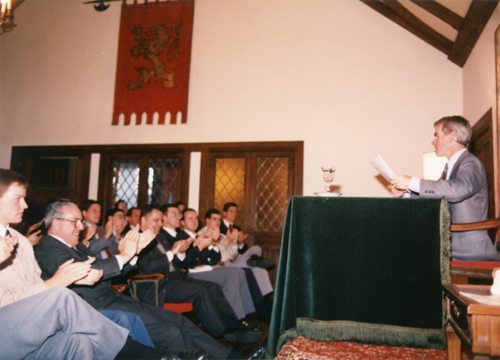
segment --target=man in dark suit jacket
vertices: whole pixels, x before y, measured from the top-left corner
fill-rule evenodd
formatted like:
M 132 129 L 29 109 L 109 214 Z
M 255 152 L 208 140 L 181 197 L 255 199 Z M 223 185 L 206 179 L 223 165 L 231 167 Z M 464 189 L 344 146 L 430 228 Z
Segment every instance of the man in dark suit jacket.
M 129 239 L 121 255 L 103 260 L 96 260 L 92 267 L 102 269 L 104 274 L 102 280 L 93 286 L 71 286 L 72 290 L 97 309 L 103 308 L 133 312 L 141 317 L 157 348 L 167 348 L 171 351 L 179 352 L 181 358 L 204 358 L 203 352 L 197 352 L 196 349 L 205 349 L 213 358 L 224 359 L 231 355 L 230 351 L 179 314 L 172 313 L 134 300 L 127 296 L 117 293 L 112 289 L 109 279 L 121 273 L 123 266 L 132 258 L 131 253 L 141 249 L 142 245 L 138 245 L 137 240 Z M 42 270 L 42 278 L 48 278 L 55 272 L 59 265 L 71 259 L 78 261 L 83 261 L 94 255 L 78 241 L 80 232 L 83 227 L 81 220 L 81 212 L 75 204 L 67 200 L 60 200 L 49 205 L 44 221 L 48 230 L 48 235 L 41 240 L 36 250 L 36 258 Z
M 434 123 L 435 131 L 433 145 L 438 156 L 446 156 L 448 162 L 440 179 L 435 181 L 406 176 L 397 176 L 392 182 L 394 194 L 401 196 L 404 192 L 409 191 L 412 195 L 427 198 L 445 198 L 449 203 L 453 223 L 468 223 L 486 220 L 488 208 L 488 191 L 485 170 L 480 160 L 468 151 L 467 147 L 471 138 L 472 132 L 469 122 L 461 116 L 451 116 L 442 118 Z M 486 230 L 473 231 L 452 233 L 452 255 L 454 259 L 474 261 L 489 260 L 498 260 L 498 255 Z
M 135 342 L 127 336 L 128 331 L 108 320 L 73 292 L 65 288 L 73 283 L 84 284 L 91 286 L 101 278 L 103 272 L 90 268 L 91 261 L 73 263 L 69 261 L 62 264 L 51 278 L 44 281 L 40 278 L 41 271 L 35 259 L 31 243 L 22 235 L 10 227 L 10 223 L 19 223 L 27 206 L 25 201 L 27 182 L 21 175 L 7 169 L 0 169 L 0 323 L 2 327 L 0 334 L 1 359 L 71 359 L 75 358 L 96 359 L 170 359 L 176 355 L 144 346 Z M 123 325 L 140 336 L 138 332 L 143 330 L 142 341 L 150 340 L 142 322 L 134 323 L 138 315 L 105 309 L 101 312 L 118 324 Z
M 233 338 L 240 342 L 250 343 L 258 341 L 261 333 L 251 334 L 249 330 L 242 329 L 240 323 L 230 305 L 227 301 L 219 285 L 211 282 L 188 278 L 185 271 L 180 271 L 178 266 L 182 265 L 184 259 L 182 255 L 187 250 L 190 243 L 189 235 L 181 236 L 175 241 L 170 241 L 165 230 L 161 228 L 161 222 L 163 215 L 161 210 L 153 206 L 147 206 L 141 210 L 141 228 L 150 230 L 157 235 L 154 241 L 142 252 L 138 262 L 139 271 L 143 274 L 162 273 L 167 276 L 160 284 L 159 300 L 161 305 L 164 301 L 173 302 L 192 302 L 194 311 L 201 322 L 214 336 L 218 337 L 224 334 L 235 333 L 225 337 L 227 339 Z M 156 295 L 153 287 L 148 287 L 140 291 L 140 297 L 150 304 Z M 192 251 L 199 253 L 199 248 L 195 246 Z M 206 244 L 211 243 L 211 237 Z

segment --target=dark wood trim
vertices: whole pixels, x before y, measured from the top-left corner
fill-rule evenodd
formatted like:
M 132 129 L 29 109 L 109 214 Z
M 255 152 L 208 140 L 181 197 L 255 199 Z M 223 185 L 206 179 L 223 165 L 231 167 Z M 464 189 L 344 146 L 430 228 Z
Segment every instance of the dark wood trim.
M 100 157 L 98 183 L 98 197 L 97 201 L 101 204 L 106 204 L 106 199 L 110 198 L 110 189 L 105 185 L 110 183 L 108 168 L 110 165 L 110 159 L 108 153 L 100 153 Z
M 78 145 L 72 145 L 25 146 L 13 146 L 11 149 L 20 155 L 25 154 L 32 154 L 34 149 L 41 154 L 56 154 L 67 155 L 66 152 L 77 153 L 81 154 L 86 153 L 102 153 L 122 153 L 139 154 L 145 151 L 150 152 L 154 151 L 161 152 L 167 150 L 170 152 L 178 151 L 180 153 L 186 151 L 191 152 L 195 151 L 202 152 L 207 150 L 214 151 L 220 149 L 224 151 L 237 152 L 239 151 L 244 152 L 248 149 L 252 149 L 263 150 L 267 149 L 272 150 L 276 149 L 281 150 L 283 149 L 294 150 L 303 145 L 302 141 L 258 141 L 254 142 L 228 142 L 206 143 L 175 143 L 153 144 L 144 143 L 138 144 Z
M 211 180 L 209 177 L 211 167 L 209 153 L 207 149 L 204 149 L 201 153 L 201 162 L 200 177 L 199 200 L 199 210 L 200 214 L 202 209 L 208 209 L 209 204 L 209 200 L 213 194 L 213 190 L 212 193 L 206 191 L 202 191 L 202 189 L 210 189 Z
M 464 19 L 434 0 L 410 0 L 414 3 L 445 22 L 457 30 L 458 32 L 456 39 L 452 41 L 423 22 L 397 0 L 359 0 L 390 20 L 401 26 L 429 44 L 447 55 L 448 59 L 457 65 L 463 67 L 482 32 L 500 0 L 473 0 Z
M 407 30 L 434 47 L 446 54 L 448 54 L 453 45 L 453 42 L 434 30 L 415 16 L 397 1 L 395 0 L 359 0 L 364 3 L 390 20 L 396 23 Z
M 460 30 L 462 27 L 465 19 L 460 16 L 434 0 L 410 0 L 414 3 L 448 24 L 457 30 Z
M 30 207 L 25 214 L 25 218 L 26 224 L 30 225 L 35 222 L 39 221 L 45 211 L 45 207 L 49 202 L 59 198 L 69 198 L 79 203 L 88 196 L 89 187 L 90 165 L 91 154 L 80 147 L 53 147 L 49 149 L 48 147 L 39 148 L 35 147 L 13 147 L 12 152 L 10 168 L 24 175 L 29 181 L 32 179 L 33 163 L 37 158 L 52 157 L 76 158 L 76 170 L 74 182 L 71 186 L 65 187 L 46 187 L 33 184 L 28 188 L 27 197 Z
M 181 165 L 180 182 L 180 186 L 177 190 L 177 198 L 181 199 L 181 194 L 185 194 L 182 198 L 186 205 L 186 207 L 189 202 L 189 185 L 190 163 L 191 158 L 189 150 L 181 153 L 180 157 Z
M 295 155 L 295 181 L 293 185 L 293 194 L 302 194 L 303 170 L 303 141 L 280 141 L 276 142 L 232 142 L 210 143 L 185 143 L 163 144 L 128 144 L 106 145 L 32 146 L 16 146 L 12 147 L 11 168 L 22 172 L 22 159 L 30 157 L 34 154 L 52 156 L 73 156 L 84 157 L 85 169 L 84 174 L 88 180 L 90 174 L 90 162 L 91 154 L 95 153 L 100 154 L 98 189 L 98 201 L 105 206 L 110 197 L 108 185 L 111 180 L 104 174 L 109 174 L 107 167 L 111 165 L 110 161 L 113 157 L 126 155 L 127 158 L 135 157 L 139 159 L 142 153 L 177 153 L 182 162 L 182 166 L 180 194 L 187 202 L 189 193 L 189 176 L 190 152 L 201 152 L 201 171 L 199 209 L 208 209 L 210 195 L 201 189 L 210 189 L 210 181 L 208 177 L 210 165 L 207 160 L 212 152 L 235 153 L 253 151 L 293 151 Z M 85 182 L 84 197 L 88 197 L 88 181 Z
M 493 167 L 494 171 L 495 201 L 495 216 L 500 219 L 500 26 L 499 24 L 495 30 L 495 64 L 496 84 L 495 88 L 496 92 L 496 133 L 492 134 L 496 138 L 496 142 L 494 142 L 494 153 L 496 160 Z M 497 237 L 497 241 L 500 242 L 500 232 Z
M 448 59 L 461 67 L 465 64 L 467 60 L 489 19 L 493 13 L 497 5 L 499 0 L 485 0 L 481 1 L 472 1 L 469 9 L 466 15 L 463 27 L 461 28 L 453 45 L 449 53 Z
M 490 108 L 473 126 L 472 143 L 477 138 L 488 134 L 488 138 L 491 144 L 493 144 L 492 124 L 492 120 L 493 116 L 492 108 Z
M 494 163 L 495 159 L 494 152 L 493 117 L 493 112 L 491 107 L 472 127 L 472 135 L 469 150 L 479 157 L 483 164 L 486 172 L 489 192 L 489 204 L 488 217 L 495 217 L 495 198 L 496 194 L 495 183 Z

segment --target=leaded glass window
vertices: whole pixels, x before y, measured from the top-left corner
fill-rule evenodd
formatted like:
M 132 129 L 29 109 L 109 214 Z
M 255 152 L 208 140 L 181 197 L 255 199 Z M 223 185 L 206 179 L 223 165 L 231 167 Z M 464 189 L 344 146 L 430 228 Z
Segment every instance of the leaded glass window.
M 257 157 L 256 182 L 256 210 L 255 214 L 256 226 L 256 231 L 281 231 L 287 207 L 288 187 L 288 158 L 282 157 Z
M 215 165 L 215 178 L 214 201 L 214 207 L 218 209 L 222 212 L 224 204 L 228 202 L 235 202 L 240 209 L 238 219 L 239 224 L 244 224 L 244 214 L 243 210 L 245 205 L 245 174 L 246 158 L 217 158 Z
M 180 162 L 179 159 L 174 158 L 172 159 L 150 159 L 148 167 L 148 203 L 158 204 L 160 205 L 177 201 L 177 187 L 179 175 L 179 166 Z
M 130 207 L 137 206 L 138 202 L 139 180 L 140 170 L 138 160 L 114 160 L 112 166 L 112 201 L 113 203 L 121 199 L 125 200 L 129 208 Z

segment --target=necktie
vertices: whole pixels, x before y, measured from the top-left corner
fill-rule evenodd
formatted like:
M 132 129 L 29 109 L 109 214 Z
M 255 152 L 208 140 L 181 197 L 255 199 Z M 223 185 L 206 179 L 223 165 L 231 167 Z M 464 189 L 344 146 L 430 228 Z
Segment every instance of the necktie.
M 11 237 L 11 234 L 9 230 L 7 228 L 5 235 L 5 237 Z
M 77 247 L 73 247 L 72 249 L 75 253 L 76 255 L 75 259 L 79 261 L 84 261 L 88 259 L 88 255 L 83 251 Z
M 441 174 L 441 179 L 446 180 L 448 169 L 448 164 L 446 164 L 443 171 L 442 176 Z

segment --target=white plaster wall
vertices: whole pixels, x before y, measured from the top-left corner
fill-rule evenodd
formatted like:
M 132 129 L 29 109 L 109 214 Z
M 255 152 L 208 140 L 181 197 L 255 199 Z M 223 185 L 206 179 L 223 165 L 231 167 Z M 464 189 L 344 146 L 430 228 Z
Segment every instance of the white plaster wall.
M 0 156 L 0 166 L 9 166 L 10 153 L 4 149 L 13 145 L 158 143 L 303 140 L 305 144 L 304 165 L 304 195 L 323 189 L 320 165 L 332 164 L 337 166 L 337 181 L 346 195 L 365 196 L 387 196 L 385 189 L 375 180 L 370 161 L 376 154 L 381 153 L 398 172 L 421 175 L 421 153 L 431 149 L 432 122 L 443 115 L 462 113 L 462 70 L 447 60 L 445 55 L 383 17 L 359 1 L 345 0 L 196 0 L 192 54 L 188 125 L 111 127 L 120 4 L 114 2 L 105 13 L 98 13 L 80 0 L 37 0 L 24 3 L 16 12 L 18 26 L 13 33 L 0 37 L 2 90 L 0 121 L 3 147 Z
M 474 123 L 482 117 L 489 108 L 493 107 L 493 114 L 496 114 L 496 94 L 495 33 L 496 29 L 500 24 L 500 8 L 498 6 L 488 22 L 463 68 L 463 85 L 464 89 L 463 96 L 463 101 L 464 105 L 463 114 L 470 122 Z

